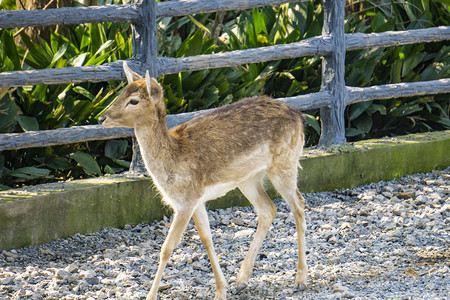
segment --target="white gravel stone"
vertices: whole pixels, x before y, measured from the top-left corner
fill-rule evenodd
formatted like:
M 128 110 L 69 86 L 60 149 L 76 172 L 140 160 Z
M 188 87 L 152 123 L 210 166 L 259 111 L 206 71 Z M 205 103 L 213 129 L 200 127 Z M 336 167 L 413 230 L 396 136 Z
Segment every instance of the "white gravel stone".
M 302 292 L 294 287 L 295 271 L 298 256 L 295 222 L 285 202 L 279 199 L 274 200 L 278 214 L 257 257 L 248 288 L 237 294 L 233 291 L 236 278 L 257 226 L 257 219 L 252 207 L 232 208 L 209 212 L 211 229 L 219 262 L 228 281 L 230 299 L 406 299 L 446 299 L 450 293 L 450 270 L 448 265 L 450 232 L 450 167 L 443 171 L 411 175 L 392 181 L 369 184 L 361 187 L 305 195 L 307 227 L 306 240 L 309 275 L 307 288 Z M 44 245 L 0 252 L 0 299 L 145 299 L 158 265 L 160 249 L 169 229 L 170 217 L 150 224 L 126 225 L 124 229 L 106 228 L 94 234 L 77 234 L 67 239 L 60 239 Z M 167 266 L 159 294 L 159 299 L 213 299 L 215 290 L 215 284 L 208 258 L 192 221 Z

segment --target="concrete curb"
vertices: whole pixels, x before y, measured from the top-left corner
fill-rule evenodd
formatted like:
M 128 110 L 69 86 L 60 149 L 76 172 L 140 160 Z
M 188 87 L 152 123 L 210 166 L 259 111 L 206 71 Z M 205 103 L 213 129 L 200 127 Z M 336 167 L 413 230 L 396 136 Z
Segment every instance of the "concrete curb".
M 6 250 L 45 243 L 55 239 L 71 236 L 76 233 L 87 233 L 97 231 L 103 227 L 122 227 L 126 224 L 136 224 L 161 218 L 170 213 L 170 209 L 161 203 L 160 198 L 152 187 L 151 180 L 144 177 L 129 178 L 122 176 L 107 177 L 79 180 L 0 192 L 0 250 Z M 436 169 L 443 169 L 450 165 L 450 131 L 438 132 L 364 141 L 333 148 L 327 151 L 310 149 L 305 149 L 305 154 L 301 161 L 303 168 L 299 174 L 299 188 L 303 193 L 354 187 L 363 184 L 391 179 L 418 172 L 426 172 Z M 219 199 L 208 203 L 208 209 L 224 208 L 239 205 L 247 205 L 247 200 L 236 190 Z M 269 195 L 276 197 L 275 191 L 269 186 Z

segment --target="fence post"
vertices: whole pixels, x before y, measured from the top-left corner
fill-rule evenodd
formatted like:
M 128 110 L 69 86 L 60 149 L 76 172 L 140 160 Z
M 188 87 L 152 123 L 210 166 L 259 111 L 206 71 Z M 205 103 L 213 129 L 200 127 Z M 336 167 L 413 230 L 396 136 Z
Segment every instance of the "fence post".
M 321 135 L 319 145 L 324 146 L 328 146 L 336 144 L 340 144 L 346 141 L 345 134 L 345 122 L 344 113 L 346 105 L 345 96 L 346 98 L 345 77 L 345 57 L 346 51 L 344 30 L 345 10 L 345 0 L 323 0 L 324 14 L 324 22 L 322 32 L 323 37 L 330 37 L 334 48 L 333 52 L 329 55 L 323 57 L 322 64 L 322 84 L 321 89 L 331 92 L 333 100 L 330 107 L 325 107 L 320 109 L 321 119 Z
M 137 4 L 140 9 L 141 15 L 141 19 L 139 23 L 132 24 L 133 34 L 133 59 L 137 60 L 142 63 L 149 72 L 152 77 L 158 77 L 157 62 L 156 21 L 156 0 L 138 0 Z M 130 170 L 131 173 L 146 173 L 146 171 L 136 138 L 133 136 L 133 155 Z

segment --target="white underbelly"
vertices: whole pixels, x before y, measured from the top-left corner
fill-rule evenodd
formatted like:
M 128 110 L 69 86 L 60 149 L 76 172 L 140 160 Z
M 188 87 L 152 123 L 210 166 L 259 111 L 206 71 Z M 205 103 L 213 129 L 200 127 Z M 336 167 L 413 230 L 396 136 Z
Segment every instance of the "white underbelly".
M 236 178 L 236 180 L 229 182 L 219 183 L 205 187 L 204 191 L 199 200 L 200 204 L 223 196 L 230 191 L 238 187 L 242 183 L 253 177 L 267 168 L 266 166 L 262 166 L 259 168 L 255 169 L 248 173 L 245 177 L 241 178 Z

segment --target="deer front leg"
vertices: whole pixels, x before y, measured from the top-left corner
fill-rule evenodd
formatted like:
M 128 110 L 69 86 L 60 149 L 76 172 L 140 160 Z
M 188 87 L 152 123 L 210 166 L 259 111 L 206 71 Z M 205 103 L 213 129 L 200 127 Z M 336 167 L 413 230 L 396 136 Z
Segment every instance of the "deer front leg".
M 169 260 L 174 249 L 179 243 L 181 239 L 182 235 L 185 230 L 192 215 L 192 210 L 185 210 L 176 212 L 167 237 L 161 249 L 160 257 L 160 261 L 158 269 L 150 291 L 147 296 L 146 300 L 155 300 L 157 296 L 158 289 L 163 273 L 168 261 Z
M 199 235 L 204 246 L 207 252 L 215 277 L 216 284 L 216 288 L 215 299 L 226 299 L 227 283 L 225 278 L 222 272 L 214 249 L 210 227 L 207 213 L 206 209 L 204 205 L 200 205 L 194 213 L 193 218 L 197 228 Z

